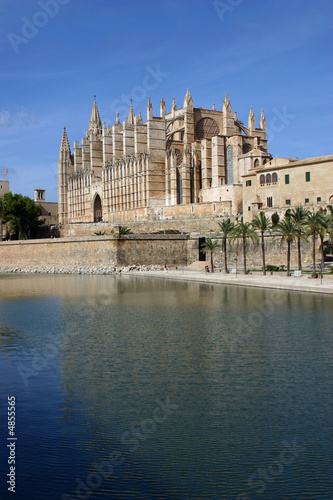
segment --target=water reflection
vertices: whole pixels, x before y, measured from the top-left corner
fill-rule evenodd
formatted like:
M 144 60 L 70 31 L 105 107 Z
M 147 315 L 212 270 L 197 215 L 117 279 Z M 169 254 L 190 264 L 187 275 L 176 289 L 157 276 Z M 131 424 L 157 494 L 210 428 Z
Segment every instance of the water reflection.
M 330 360 L 332 314 L 330 298 L 325 296 L 196 283 L 184 283 L 127 276 L 24 276 L 22 280 L 15 276 L 2 279 L 0 310 L 2 321 L 0 351 L 4 361 L 10 363 L 10 368 L 1 364 L 2 380 L 20 363 L 36 372 L 26 387 L 18 375 L 11 377 L 10 389 L 21 399 L 21 417 L 26 429 L 22 443 L 21 471 L 30 498 L 60 498 L 62 493 L 75 493 L 76 477 L 85 479 L 97 464 L 105 460 L 114 449 L 126 460 L 94 493 L 93 498 L 183 499 L 188 498 L 235 498 L 244 490 L 252 497 L 255 490 L 248 490 L 248 477 L 282 451 L 282 441 L 297 438 L 306 451 L 285 473 L 286 477 L 270 484 L 264 499 L 303 498 L 312 494 L 328 496 L 331 475 L 326 458 L 329 452 L 328 431 L 331 426 L 329 403 L 331 377 Z M 137 439 L 140 446 L 133 453 L 133 432 L 142 432 L 142 422 L 152 422 L 158 400 L 166 403 L 167 398 L 177 407 L 149 433 Z M 41 491 L 33 472 L 36 453 L 42 459 L 48 480 Z M 37 369 L 36 358 L 40 355 L 48 358 L 45 368 Z M 51 357 L 47 357 L 46 344 L 56 347 Z M 33 437 L 37 425 L 42 440 L 36 442 Z

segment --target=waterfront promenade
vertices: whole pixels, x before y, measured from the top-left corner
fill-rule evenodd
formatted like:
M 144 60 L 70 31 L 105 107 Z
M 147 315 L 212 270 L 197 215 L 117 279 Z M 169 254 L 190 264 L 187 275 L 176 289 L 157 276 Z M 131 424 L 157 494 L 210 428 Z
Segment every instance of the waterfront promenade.
M 192 269 L 189 267 L 180 267 L 177 269 L 172 268 L 165 272 L 162 266 L 153 265 L 151 266 L 138 266 L 104 267 L 97 266 L 89 267 L 77 267 L 79 266 L 64 267 L 22 266 L 18 267 L 0 266 L 0 276 L 15 274 L 27 275 L 28 274 L 51 274 L 114 275 L 127 275 L 145 277 L 156 279 L 160 279 L 217 284 L 286 290 L 327 294 L 333 294 L 333 275 L 324 274 L 322 282 L 320 276 L 316 279 L 312 279 L 310 273 L 303 274 L 299 277 L 293 276 L 287 277 L 285 273 L 278 273 L 263 275 L 259 272 L 255 272 L 245 275 L 241 272 L 236 274 L 232 273 L 226 274 L 218 270 L 213 273 L 206 273 L 201 269 Z
M 300 277 L 291 276 L 289 277 L 276 273 L 272 275 L 267 274 L 266 276 L 256 273 L 246 275 L 242 274 L 226 274 L 222 272 L 206 273 L 202 271 L 196 271 L 185 268 L 176 270 L 172 269 L 167 272 L 161 271 L 150 271 L 146 272 L 138 271 L 131 271 L 131 275 L 143 276 L 143 274 L 151 278 L 198 282 L 216 284 L 222 284 L 240 286 L 256 287 L 260 288 L 277 289 L 316 293 L 333 294 L 333 275 L 324 275 L 321 283 L 320 277 L 313 279 L 308 274 L 304 274 Z

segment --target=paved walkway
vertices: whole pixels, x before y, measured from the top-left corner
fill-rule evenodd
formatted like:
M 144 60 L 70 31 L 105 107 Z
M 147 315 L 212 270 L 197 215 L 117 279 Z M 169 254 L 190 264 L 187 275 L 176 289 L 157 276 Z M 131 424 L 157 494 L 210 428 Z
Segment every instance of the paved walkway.
M 281 289 L 317 293 L 333 294 L 333 276 L 324 275 L 322 283 L 320 277 L 317 279 L 310 278 L 310 275 L 303 275 L 298 278 L 292 276 L 288 277 L 277 274 L 264 276 L 258 273 L 248 275 L 236 274 L 226 274 L 218 272 L 207 274 L 201 271 L 196 271 L 186 269 L 170 270 L 168 272 L 160 271 L 136 272 L 132 270 L 129 274 L 137 276 L 147 276 L 151 278 L 210 283 L 266 288 Z

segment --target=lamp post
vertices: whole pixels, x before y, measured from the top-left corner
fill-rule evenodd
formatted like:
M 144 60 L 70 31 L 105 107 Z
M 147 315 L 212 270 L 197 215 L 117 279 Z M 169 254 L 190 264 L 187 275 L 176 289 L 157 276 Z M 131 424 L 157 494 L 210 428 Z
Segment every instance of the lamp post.
M 236 279 L 237 277 L 237 262 L 238 258 L 236 256 L 235 260 L 236 264 Z
M 223 253 L 221 249 L 220 253 L 221 255 L 221 268 L 220 272 L 222 273 L 223 259 Z
M 320 259 L 320 265 L 321 281 L 321 285 L 323 281 L 323 259 Z

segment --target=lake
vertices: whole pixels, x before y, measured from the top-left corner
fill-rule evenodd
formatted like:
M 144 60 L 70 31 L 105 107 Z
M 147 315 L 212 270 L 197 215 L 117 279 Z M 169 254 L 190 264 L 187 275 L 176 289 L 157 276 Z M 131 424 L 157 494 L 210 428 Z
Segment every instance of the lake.
M 1 427 L 5 432 L 1 441 L 1 474 L 0 497 L 26 500 L 81 499 L 163 499 L 227 500 L 328 499 L 333 497 L 332 438 L 332 334 L 333 312 L 331 296 L 315 294 L 182 282 L 131 276 L 3 275 L 0 279 L 0 405 Z M 11 478 L 15 483 L 16 498 L 8 489 L 9 457 L 15 460 Z M 7 403 L 15 413 L 15 429 L 7 430 Z

